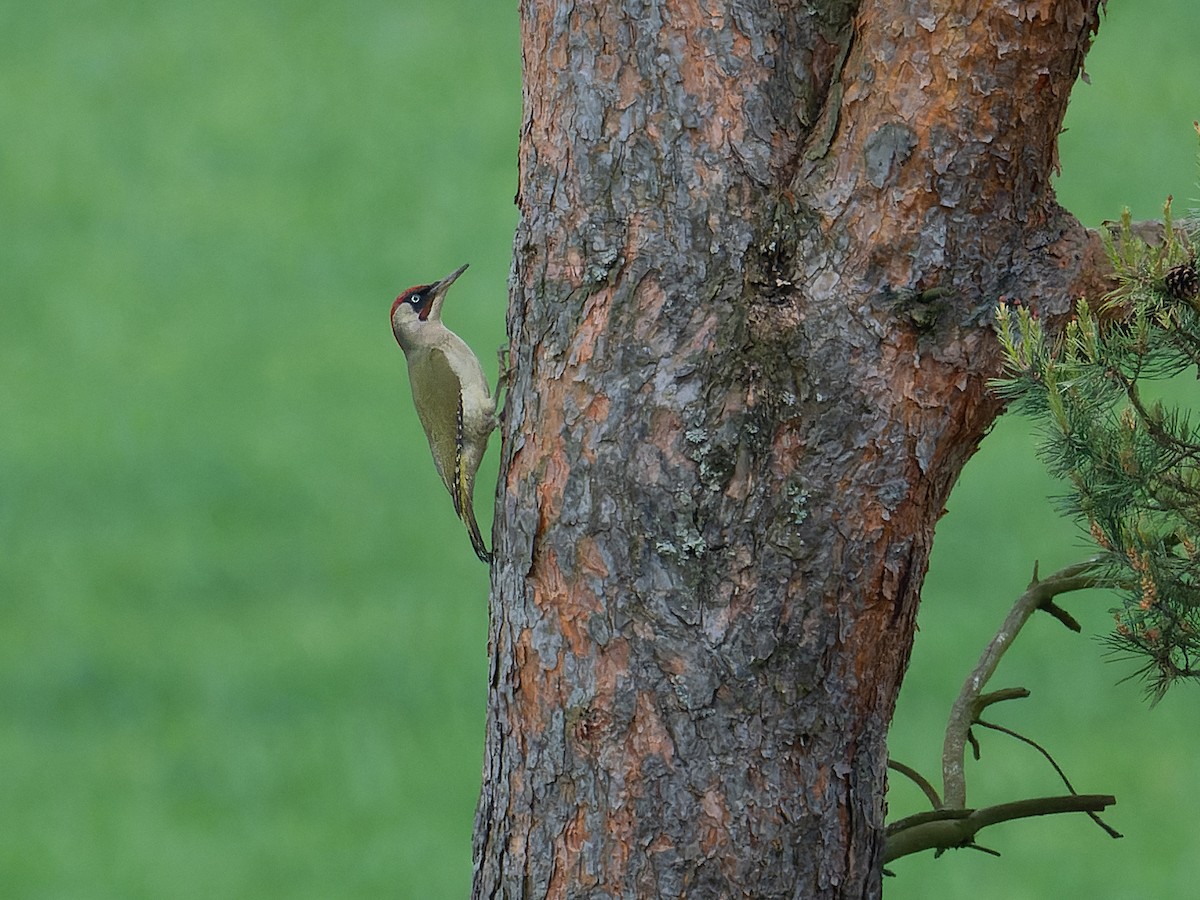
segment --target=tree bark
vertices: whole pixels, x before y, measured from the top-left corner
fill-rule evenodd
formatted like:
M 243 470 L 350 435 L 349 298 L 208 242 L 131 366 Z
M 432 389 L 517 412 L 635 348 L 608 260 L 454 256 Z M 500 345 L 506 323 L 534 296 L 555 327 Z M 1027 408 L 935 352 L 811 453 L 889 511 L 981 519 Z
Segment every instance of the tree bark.
M 1098 22 L 1098 0 L 871 0 L 521 0 L 526 105 L 520 143 L 519 219 L 509 317 L 512 369 L 504 436 L 492 601 L 492 670 L 482 791 L 475 832 L 475 897 L 878 897 L 886 789 L 886 732 L 912 642 L 915 612 L 936 522 L 959 471 L 1000 409 L 986 386 L 999 361 L 989 316 L 999 298 L 1019 298 L 1051 317 L 1066 315 L 1074 297 L 1103 285 L 1098 239 L 1056 205 L 1050 183 L 1066 101 Z

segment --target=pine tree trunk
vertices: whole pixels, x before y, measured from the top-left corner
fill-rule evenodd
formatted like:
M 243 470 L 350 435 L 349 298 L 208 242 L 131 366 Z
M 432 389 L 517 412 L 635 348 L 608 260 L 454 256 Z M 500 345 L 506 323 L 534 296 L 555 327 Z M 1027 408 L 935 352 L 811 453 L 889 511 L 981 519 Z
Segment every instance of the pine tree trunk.
M 989 314 L 1003 295 L 1060 316 L 1096 278 L 1097 241 L 1055 203 L 1049 181 L 1065 105 L 1098 19 L 1097 0 L 934 2 L 817 0 L 521 0 L 526 95 L 510 326 L 513 372 L 505 426 L 492 605 L 492 671 L 483 784 L 476 835 L 475 897 L 878 897 L 888 725 L 912 641 L 915 611 L 936 521 L 962 466 L 999 410 L 986 385 L 998 367 Z

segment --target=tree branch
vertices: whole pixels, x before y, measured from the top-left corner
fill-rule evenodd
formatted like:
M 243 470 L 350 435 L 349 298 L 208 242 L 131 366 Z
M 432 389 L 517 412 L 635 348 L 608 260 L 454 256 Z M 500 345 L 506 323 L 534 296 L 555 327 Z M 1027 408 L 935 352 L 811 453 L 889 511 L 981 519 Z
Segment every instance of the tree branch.
M 1071 258 L 1077 259 L 1077 267 L 1072 273 L 1072 280 L 1066 295 L 1073 298 L 1086 297 L 1093 311 L 1103 320 L 1109 320 L 1119 315 L 1115 309 L 1103 306 L 1108 294 L 1118 286 L 1115 270 L 1106 250 L 1105 239 L 1119 239 L 1120 222 L 1106 222 L 1102 229 L 1086 229 L 1081 242 L 1076 236 L 1064 235 L 1051 249 L 1050 257 L 1062 259 L 1071 253 Z M 1165 222 L 1161 220 L 1145 220 L 1132 223 L 1131 230 L 1136 237 L 1151 246 L 1161 246 L 1166 240 Z M 1176 230 L 1193 227 L 1194 220 L 1175 220 Z
M 949 809 L 920 814 L 900 820 L 888 828 L 884 854 L 884 864 L 904 856 L 934 848 L 956 848 L 970 846 L 979 831 L 991 825 L 1016 819 L 1071 812 L 1097 813 L 1116 803 L 1115 797 L 1108 795 L 1069 795 L 1065 796 L 1036 798 L 995 805 L 975 810 Z
M 1064 568 L 1045 579 L 1039 580 L 1036 565 L 1030 586 L 1016 601 L 1004 622 L 987 647 L 965 682 L 952 708 L 945 734 L 942 759 L 944 806 L 952 808 L 966 808 L 966 789 L 964 763 L 969 730 L 984 706 L 1001 699 L 1009 699 L 1019 695 L 1009 692 L 999 692 L 984 696 L 982 692 L 1003 656 L 1030 616 L 1038 609 L 1058 610 L 1051 602 L 1058 594 L 1101 585 L 1096 574 L 1099 557 L 1095 557 Z

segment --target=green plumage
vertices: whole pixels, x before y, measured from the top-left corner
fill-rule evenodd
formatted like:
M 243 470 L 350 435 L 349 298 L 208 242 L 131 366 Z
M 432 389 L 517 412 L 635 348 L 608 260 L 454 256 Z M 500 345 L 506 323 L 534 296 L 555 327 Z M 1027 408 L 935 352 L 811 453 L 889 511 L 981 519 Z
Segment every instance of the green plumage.
M 444 326 L 440 319 L 440 310 L 447 286 L 461 273 L 462 269 L 437 284 L 413 288 L 401 295 L 393 306 L 392 322 L 395 335 L 406 357 L 414 404 L 429 443 L 438 474 L 449 491 L 457 514 L 466 525 L 474 552 L 483 561 L 490 563 L 492 558 L 481 535 L 472 507 L 475 476 L 496 423 L 495 404 L 481 365 L 464 341 Z
M 484 405 L 471 402 L 462 382 L 443 347 L 416 348 L 408 353 L 408 365 L 414 405 L 427 437 L 437 471 L 450 494 L 457 514 L 466 524 L 473 548 L 481 560 L 490 563 L 491 559 L 479 529 L 473 509 L 473 496 L 475 476 L 495 422 L 490 395 L 483 394 Z M 479 380 L 473 384 L 486 383 L 482 370 L 472 353 L 470 357 Z

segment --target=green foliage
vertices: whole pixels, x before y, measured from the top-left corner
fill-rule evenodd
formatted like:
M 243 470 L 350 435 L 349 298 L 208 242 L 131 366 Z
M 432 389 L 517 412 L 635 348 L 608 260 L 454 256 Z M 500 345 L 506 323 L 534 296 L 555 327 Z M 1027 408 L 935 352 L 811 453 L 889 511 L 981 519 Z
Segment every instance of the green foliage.
M 1009 370 L 996 386 L 1015 408 L 1042 425 L 1041 455 L 1052 474 L 1068 483 L 1071 491 L 1062 501 L 1063 512 L 1081 521 L 1103 552 L 1107 582 L 1121 591 L 1121 606 L 1114 611 L 1115 628 L 1109 640 L 1116 650 L 1147 660 L 1142 670 L 1157 700 L 1176 679 L 1200 676 L 1200 431 L 1191 423 L 1187 409 L 1148 397 L 1149 383 L 1193 371 L 1200 378 L 1200 324 L 1194 237 L 1174 227 L 1169 201 L 1165 208 L 1165 235 L 1162 244 L 1152 247 L 1135 235 L 1127 212 L 1108 250 L 1120 284 L 1096 313 L 1083 298 L 1061 336 L 1052 336 L 1029 307 L 999 305 L 997 327 Z

